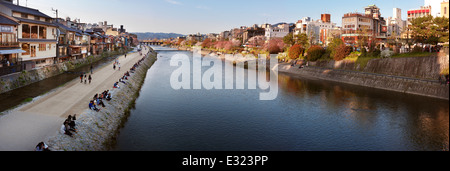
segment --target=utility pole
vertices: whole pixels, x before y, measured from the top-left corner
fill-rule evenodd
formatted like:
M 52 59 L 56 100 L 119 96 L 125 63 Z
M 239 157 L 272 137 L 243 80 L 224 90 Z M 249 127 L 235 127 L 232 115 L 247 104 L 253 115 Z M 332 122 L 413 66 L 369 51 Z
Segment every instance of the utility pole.
M 56 14 L 56 21 L 58 24 L 58 18 L 59 20 L 58 15 L 58 9 L 53 9 L 52 7 L 52 12 L 53 10 Z

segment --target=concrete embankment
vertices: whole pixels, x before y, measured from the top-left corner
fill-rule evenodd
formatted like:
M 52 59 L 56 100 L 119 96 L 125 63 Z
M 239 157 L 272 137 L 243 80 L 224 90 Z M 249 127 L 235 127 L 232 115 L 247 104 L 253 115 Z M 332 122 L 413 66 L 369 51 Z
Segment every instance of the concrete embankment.
M 59 151 L 101 151 L 110 150 L 115 141 L 118 132 L 128 117 L 130 109 L 134 106 L 135 101 L 139 95 L 140 90 L 145 80 L 148 69 L 157 61 L 157 53 L 153 51 L 147 56 L 133 75 L 132 73 L 126 85 L 121 86 L 121 89 L 116 89 L 112 91 L 113 100 L 109 101 L 104 101 L 107 108 L 102 108 L 100 112 L 96 112 L 89 109 L 86 109 L 83 113 L 79 115 L 76 121 L 78 132 L 72 137 L 59 133 L 57 136 L 51 137 L 46 141 L 52 150 Z
M 332 81 L 368 87 L 387 90 L 430 97 L 442 99 L 449 100 L 449 87 L 445 85 L 442 85 L 434 81 L 405 77 L 371 73 L 352 71 L 347 70 L 329 69 L 318 67 L 308 67 L 301 69 L 297 67 L 293 67 L 289 64 L 283 63 L 285 64 L 279 64 L 279 72 L 293 74 L 299 76 L 312 78 Z

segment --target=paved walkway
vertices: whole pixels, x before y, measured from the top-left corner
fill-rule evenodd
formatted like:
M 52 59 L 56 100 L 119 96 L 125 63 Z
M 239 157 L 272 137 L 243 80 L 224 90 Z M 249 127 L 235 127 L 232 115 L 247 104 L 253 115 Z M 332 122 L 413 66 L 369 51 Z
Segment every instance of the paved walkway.
M 48 138 L 57 134 L 62 124 L 68 115 L 79 114 L 88 108 L 88 104 L 95 94 L 103 92 L 105 90 L 111 90 L 114 83 L 118 81 L 123 75 L 127 71 L 137 62 L 142 58 L 137 51 L 136 53 L 128 54 L 126 58 L 120 55 L 119 60 L 121 64 L 121 71 L 113 70 L 112 63 L 94 71 L 92 84 L 81 84 L 79 78 L 68 83 L 64 86 L 40 99 L 22 107 L 4 116 L 0 117 L 0 151 L 32 151 L 39 142 L 44 141 Z

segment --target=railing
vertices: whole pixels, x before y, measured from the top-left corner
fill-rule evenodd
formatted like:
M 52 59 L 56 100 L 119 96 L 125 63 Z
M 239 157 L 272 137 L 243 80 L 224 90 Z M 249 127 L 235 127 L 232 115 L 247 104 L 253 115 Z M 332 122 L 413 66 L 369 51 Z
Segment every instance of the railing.
M 23 70 L 22 65 L 23 64 L 18 63 L 20 64 L 18 64 L 14 66 L 8 66 L 0 67 L 0 76 L 2 76 L 18 72 L 21 72 Z
M 0 47 L 19 47 L 19 42 L 0 42 Z

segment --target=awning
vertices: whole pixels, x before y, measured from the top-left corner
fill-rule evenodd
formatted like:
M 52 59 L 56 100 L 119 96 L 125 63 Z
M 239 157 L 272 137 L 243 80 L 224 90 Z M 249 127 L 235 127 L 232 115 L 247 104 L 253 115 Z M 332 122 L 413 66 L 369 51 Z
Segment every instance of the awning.
M 10 54 L 22 53 L 27 52 L 20 49 L 13 49 L 11 50 L 0 50 L 0 53 L 1 55 Z

